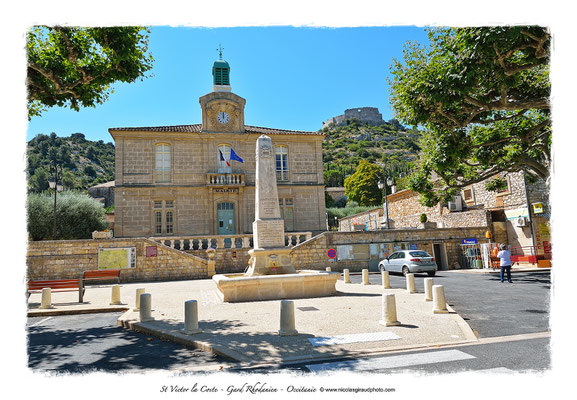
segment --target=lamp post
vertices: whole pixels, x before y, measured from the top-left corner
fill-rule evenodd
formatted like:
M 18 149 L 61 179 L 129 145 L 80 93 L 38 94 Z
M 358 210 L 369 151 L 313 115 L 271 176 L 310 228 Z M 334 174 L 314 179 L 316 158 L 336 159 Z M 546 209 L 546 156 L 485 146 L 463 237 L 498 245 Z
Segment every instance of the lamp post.
M 52 173 L 52 177 L 49 180 L 49 187 L 54 190 L 54 197 L 53 220 L 53 232 L 52 239 L 56 241 L 56 212 L 57 196 L 57 192 L 62 192 L 63 188 L 61 181 L 62 175 L 62 166 L 57 164 L 55 161 L 50 161 L 50 172 Z
M 336 230 L 338 231 L 338 219 L 336 215 L 335 214 L 334 218 Z
M 378 185 L 379 189 L 383 190 L 384 188 L 384 205 L 385 211 L 386 225 L 386 229 L 390 229 L 389 222 L 388 210 L 387 191 L 387 185 L 392 185 L 392 179 L 391 179 L 386 176 L 386 172 L 384 170 L 384 179 L 383 181 L 379 180 Z

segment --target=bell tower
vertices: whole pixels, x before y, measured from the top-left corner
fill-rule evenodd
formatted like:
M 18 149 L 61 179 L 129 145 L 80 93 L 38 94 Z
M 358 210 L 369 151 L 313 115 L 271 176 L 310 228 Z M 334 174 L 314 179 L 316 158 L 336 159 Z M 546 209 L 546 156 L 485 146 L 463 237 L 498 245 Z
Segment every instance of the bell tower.
M 230 81 L 230 68 L 229 63 L 222 59 L 222 48 L 219 44 L 219 59 L 215 61 L 212 68 L 213 82 L 213 88 L 212 92 L 199 98 L 199 102 L 202 110 L 202 132 L 244 133 L 244 107 L 247 100 L 231 92 Z

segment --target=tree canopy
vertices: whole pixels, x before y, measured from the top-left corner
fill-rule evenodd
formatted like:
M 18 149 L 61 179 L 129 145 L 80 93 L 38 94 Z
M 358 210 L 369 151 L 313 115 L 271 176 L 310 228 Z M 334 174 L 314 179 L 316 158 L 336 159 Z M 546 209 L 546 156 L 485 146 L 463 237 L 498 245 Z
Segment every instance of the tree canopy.
M 145 73 L 151 69 L 153 60 L 152 56 L 148 51 L 148 29 L 139 27 L 94 27 L 89 28 L 34 26 L 27 34 L 27 80 L 29 117 L 38 116 L 48 107 L 57 106 L 69 107 L 77 112 L 82 107 L 93 107 L 106 101 L 113 91 L 110 85 L 117 81 L 130 83 L 145 77 Z
M 429 46 L 411 42 L 405 44 L 403 61 L 394 60 L 391 69 L 391 102 L 400 121 L 405 124 L 424 129 L 420 145 L 422 150 L 418 169 L 409 182 L 411 189 L 421 193 L 424 204 L 431 206 L 442 200 L 447 200 L 461 188 L 504 172 L 524 171 L 534 177 L 548 180 L 551 157 L 551 130 L 549 64 L 551 37 L 545 28 L 533 26 L 513 26 L 507 27 L 443 28 L 429 30 Z
M 380 168 L 364 160 L 362 160 L 359 164 L 354 174 L 346 178 L 344 182 L 346 196 L 348 200 L 356 202 L 361 206 L 372 206 L 380 204 L 382 200 L 382 194 L 378 186 L 378 182 L 382 174 L 382 172 Z

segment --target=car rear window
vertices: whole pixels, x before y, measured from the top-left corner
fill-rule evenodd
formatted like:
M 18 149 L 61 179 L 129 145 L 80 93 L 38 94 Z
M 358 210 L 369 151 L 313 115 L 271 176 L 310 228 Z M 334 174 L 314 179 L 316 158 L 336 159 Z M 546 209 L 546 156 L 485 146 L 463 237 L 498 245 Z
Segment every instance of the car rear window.
M 421 251 L 412 251 L 408 253 L 414 257 L 431 257 L 427 252 Z

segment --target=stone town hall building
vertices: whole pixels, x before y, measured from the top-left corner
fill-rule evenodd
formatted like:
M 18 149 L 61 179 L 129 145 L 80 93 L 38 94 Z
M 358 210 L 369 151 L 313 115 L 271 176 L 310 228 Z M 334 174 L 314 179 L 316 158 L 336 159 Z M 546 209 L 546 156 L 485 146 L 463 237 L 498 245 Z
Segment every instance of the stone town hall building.
M 188 235 L 226 235 L 251 233 L 255 207 L 255 148 L 257 138 L 264 133 L 272 138 L 275 153 L 279 203 L 287 232 L 321 231 L 326 229 L 323 170 L 321 145 L 325 135 L 316 132 L 294 131 L 245 125 L 244 111 L 245 99 L 231 92 L 229 63 L 221 59 L 213 64 L 213 91 L 199 98 L 203 121 L 199 124 L 170 126 L 109 128 L 116 145 L 115 194 L 115 237 L 183 236 Z

